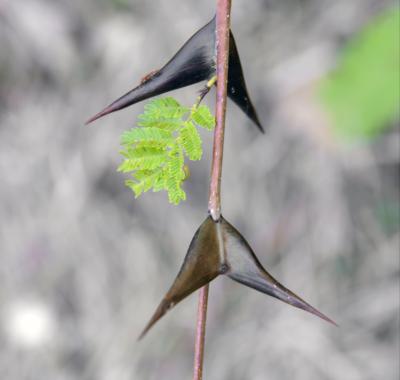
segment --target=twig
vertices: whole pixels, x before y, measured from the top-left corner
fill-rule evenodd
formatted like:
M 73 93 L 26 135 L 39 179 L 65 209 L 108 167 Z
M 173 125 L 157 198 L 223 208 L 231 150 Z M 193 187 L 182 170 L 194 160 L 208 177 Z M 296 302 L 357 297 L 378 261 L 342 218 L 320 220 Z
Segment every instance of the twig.
M 214 137 L 213 154 L 211 172 L 210 190 L 208 207 L 210 214 L 214 221 L 218 221 L 220 217 L 221 211 L 220 190 L 222 165 L 226 108 L 227 98 L 228 63 L 229 55 L 229 40 L 231 0 L 217 0 L 216 29 L 216 39 L 217 61 L 216 73 L 217 77 L 216 106 L 216 125 L 214 133 Z
M 209 288 L 208 284 L 201 288 L 199 293 L 198 310 L 197 322 L 196 329 L 195 352 L 194 363 L 193 380 L 201 380 L 203 372 L 204 347 L 207 310 Z
M 221 217 L 221 199 L 220 194 L 222 167 L 224 136 L 227 94 L 228 67 L 231 0 L 217 0 L 216 25 L 216 39 L 217 61 L 216 73 L 217 77 L 216 106 L 216 125 L 214 133 L 214 139 L 210 186 L 208 209 L 211 216 L 216 223 Z M 200 289 L 198 308 L 198 317 L 196 333 L 194 368 L 193 380 L 202 380 L 205 334 L 209 284 Z

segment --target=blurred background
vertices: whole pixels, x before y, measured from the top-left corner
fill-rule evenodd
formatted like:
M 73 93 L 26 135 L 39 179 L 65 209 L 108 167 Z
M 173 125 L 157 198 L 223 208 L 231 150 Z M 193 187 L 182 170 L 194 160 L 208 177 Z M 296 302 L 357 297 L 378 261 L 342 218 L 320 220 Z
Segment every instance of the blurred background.
M 216 1 L 50 0 L 0 0 L 0 378 L 6 380 L 110 380 L 191 379 L 197 294 L 192 295 L 167 314 L 140 343 L 137 338 L 176 275 L 195 230 L 206 216 L 212 135 L 204 132 L 204 160 L 190 164 L 191 176 L 185 184 L 188 200 L 178 207 L 169 204 L 165 193 L 147 193 L 136 200 L 116 169 L 121 161 L 119 140 L 122 132 L 133 127 L 143 102 L 84 127 L 85 120 L 138 83 L 145 73 L 161 67 L 195 31 L 212 18 Z M 228 106 L 223 182 L 223 215 L 244 234 L 267 269 L 284 284 L 339 323 L 340 329 L 223 277 L 211 283 L 205 361 L 205 380 L 334 380 L 394 380 L 399 378 L 399 237 L 400 215 L 399 190 L 400 141 L 399 114 L 399 9 L 395 1 L 383 0 L 234 0 L 232 12 L 232 26 L 241 57 L 249 91 L 267 132 L 262 136 L 232 102 Z M 191 106 L 202 83 L 171 93 L 183 103 Z M 205 100 L 213 108 L 214 91 Z

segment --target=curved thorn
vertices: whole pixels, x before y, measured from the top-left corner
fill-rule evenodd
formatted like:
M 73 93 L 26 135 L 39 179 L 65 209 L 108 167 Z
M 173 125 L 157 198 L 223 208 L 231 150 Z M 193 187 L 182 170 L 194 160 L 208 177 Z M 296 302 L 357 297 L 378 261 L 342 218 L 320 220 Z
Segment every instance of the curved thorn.
M 222 219 L 222 228 L 225 246 L 227 253 L 227 262 L 229 269 L 227 273 L 228 277 L 242 284 L 250 287 L 280 300 L 288 304 L 313 314 L 330 323 L 337 326 L 335 322 L 316 309 L 277 281 L 264 269 L 249 245 L 240 233 L 224 219 Z
M 206 219 L 198 229 L 193 237 L 181 268 L 173 284 L 163 299 L 150 320 L 141 334 L 139 338 L 140 340 L 158 320 L 169 310 L 174 306 L 193 292 L 211 281 L 221 273 L 220 260 L 220 244 L 218 236 L 218 231 L 219 225 L 213 222 L 211 218 L 207 217 Z
M 227 86 L 228 96 L 253 122 L 259 129 L 263 133 L 265 133 L 263 127 L 260 122 L 247 90 L 242 67 L 240 59 L 233 34 L 230 32 L 230 44 L 229 42 L 230 50 L 229 59 L 228 82 Z
M 89 119 L 87 124 L 95 120 L 112 112 L 125 108 L 138 102 L 160 94 L 194 84 L 207 79 L 213 75 L 215 71 L 215 17 L 213 19 L 193 35 L 172 58 L 167 64 L 141 84 L 118 99 L 96 115 Z
M 193 35 L 181 48 L 164 67 L 157 71 L 153 71 L 143 79 L 139 85 L 122 96 L 85 122 L 86 125 L 104 116 L 127 107 L 143 100 L 174 90 L 184 87 L 212 78 L 215 74 L 216 57 L 215 56 L 215 16 L 213 19 Z M 243 72 L 236 44 L 232 32 L 230 35 L 230 50 L 228 76 L 228 96 L 254 123 L 258 127 L 260 131 L 264 133 L 264 130 L 260 122 L 247 90 Z
M 276 298 L 288 304 L 313 314 L 330 323 L 337 326 L 335 322 L 309 304 L 277 281 L 264 269 L 249 245 L 240 233 L 222 217 L 216 222 L 209 215 L 198 229 L 191 242 L 181 268 L 174 282 L 139 337 L 140 340 L 159 319 L 163 317 L 169 310 L 182 300 L 198 289 L 210 282 L 220 274 L 225 274 L 233 280 Z

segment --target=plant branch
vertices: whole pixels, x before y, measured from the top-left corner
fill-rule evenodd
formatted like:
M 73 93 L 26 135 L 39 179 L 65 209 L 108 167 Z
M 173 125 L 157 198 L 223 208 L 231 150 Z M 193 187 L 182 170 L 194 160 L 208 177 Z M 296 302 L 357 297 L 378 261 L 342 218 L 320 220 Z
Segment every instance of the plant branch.
M 226 107 L 227 99 L 228 63 L 229 57 L 229 41 L 231 0 L 217 0 L 216 25 L 216 45 L 217 63 L 216 72 L 217 80 L 216 103 L 216 126 L 214 132 L 214 139 L 209 198 L 208 209 L 211 216 L 216 223 L 220 219 L 221 211 L 221 197 L 220 195 L 222 168 L 224 137 Z M 196 333 L 194 368 L 193 380 L 202 380 L 204 351 L 206 322 L 209 286 L 208 284 L 200 289 L 198 308 L 198 317 Z
M 194 363 L 193 380 L 202 380 L 203 366 L 204 352 L 205 334 L 208 300 L 209 286 L 208 284 L 200 289 L 199 293 L 198 310 L 196 330 L 195 350 Z
M 218 221 L 221 213 L 221 199 L 220 195 L 222 167 L 224 138 L 225 120 L 227 97 L 228 66 L 229 54 L 230 13 L 231 4 L 231 0 L 217 0 L 216 29 L 216 42 L 217 64 L 216 70 L 217 80 L 216 103 L 216 126 L 214 132 L 214 139 L 210 187 L 209 202 L 208 207 L 210 214 L 214 221 Z

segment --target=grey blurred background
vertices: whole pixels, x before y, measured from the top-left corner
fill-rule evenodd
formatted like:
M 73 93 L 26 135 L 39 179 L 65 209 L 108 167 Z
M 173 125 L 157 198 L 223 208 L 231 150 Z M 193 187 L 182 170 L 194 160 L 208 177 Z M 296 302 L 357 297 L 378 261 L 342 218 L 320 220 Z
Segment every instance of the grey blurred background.
M 189 199 L 178 207 L 168 204 L 166 193 L 146 193 L 136 201 L 116 168 L 120 162 L 119 135 L 134 125 L 142 103 L 105 118 L 87 127 L 82 125 L 87 118 L 137 84 L 143 75 L 162 66 L 189 37 L 212 17 L 215 1 L 58 0 L 0 0 L 0 380 L 106 380 L 191 379 L 197 293 L 178 305 L 140 343 L 136 339 L 176 275 L 193 234 L 206 215 L 212 136 L 204 132 L 204 160 L 191 164 L 191 178 L 184 184 Z M 385 0 L 253 0 L 233 0 L 232 25 L 251 95 L 268 133 L 261 136 L 232 102 L 228 107 L 223 179 L 223 215 L 243 233 L 269 271 L 284 284 L 338 322 L 340 329 L 223 277 L 211 284 L 205 362 L 206 380 L 356 380 L 399 379 L 399 227 L 395 219 L 380 217 L 379 210 L 389 210 L 391 216 L 399 210 L 399 128 L 397 123 L 370 142 L 347 144 L 331 136 L 329 121 L 315 94 L 316 83 L 334 67 L 345 43 L 373 17 L 396 2 Z M 190 106 L 201 84 L 171 94 Z M 205 101 L 213 108 L 214 92 Z

